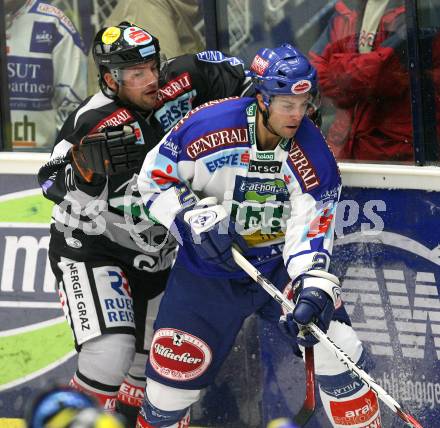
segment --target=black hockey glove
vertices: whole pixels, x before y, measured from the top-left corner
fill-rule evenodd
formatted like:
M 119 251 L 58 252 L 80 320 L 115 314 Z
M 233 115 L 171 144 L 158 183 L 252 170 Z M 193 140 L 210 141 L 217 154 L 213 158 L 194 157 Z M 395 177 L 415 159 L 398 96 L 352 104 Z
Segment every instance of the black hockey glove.
M 80 176 L 87 182 L 91 182 L 94 174 L 103 176 L 122 173 L 139 169 L 143 161 L 146 154 L 146 149 L 144 144 L 136 144 L 137 138 L 133 130 L 130 126 L 106 128 L 101 132 L 87 135 L 82 139 L 80 144 L 72 148 L 72 165 L 76 173 Z

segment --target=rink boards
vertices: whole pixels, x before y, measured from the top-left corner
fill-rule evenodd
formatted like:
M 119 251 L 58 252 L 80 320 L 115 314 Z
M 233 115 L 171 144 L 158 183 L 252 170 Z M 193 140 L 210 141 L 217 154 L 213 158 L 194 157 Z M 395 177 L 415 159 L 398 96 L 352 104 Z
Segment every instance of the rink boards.
M 341 164 L 344 188 L 339 208 L 333 259 L 333 270 L 342 279 L 345 303 L 355 328 L 370 353 L 375 364 L 372 374 L 391 395 L 419 418 L 424 426 L 435 426 L 440 416 L 440 301 L 439 296 L 440 270 L 439 219 L 440 209 L 440 172 L 435 167 L 426 167 Z M 34 174 L 48 155 L 2 153 L 0 160 L 0 418 L 16 418 L 22 415 L 24 405 L 32 393 L 49 382 L 66 382 L 73 371 L 75 360 L 70 332 L 62 317 L 53 276 L 47 263 L 48 227 L 51 205 L 41 197 Z M 292 356 L 287 346 L 281 341 L 276 328 L 252 317 L 243 328 L 216 384 L 205 393 L 199 406 L 193 410 L 194 425 L 225 427 L 259 427 L 272 418 L 293 414 L 301 405 L 304 395 L 304 378 L 301 360 Z M 319 407 L 309 426 L 325 428 L 329 427 Z M 384 427 L 401 427 L 384 407 Z

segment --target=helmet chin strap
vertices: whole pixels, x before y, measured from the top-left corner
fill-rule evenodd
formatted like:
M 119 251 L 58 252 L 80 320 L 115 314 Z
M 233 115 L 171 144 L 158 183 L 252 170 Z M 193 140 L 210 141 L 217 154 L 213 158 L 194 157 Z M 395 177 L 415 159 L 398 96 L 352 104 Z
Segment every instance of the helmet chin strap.
M 99 81 L 99 85 L 101 90 L 105 96 L 113 100 L 116 98 L 117 98 L 117 92 L 116 92 L 109 88 L 102 78 L 100 78 Z M 119 89 L 119 84 L 118 87 Z
M 271 133 L 281 138 L 280 139 L 284 138 L 283 137 L 277 133 L 269 123 L 269 111 L 267 106 L 266 110 L 262 110 L 258 102 L 257 105 L 258 112 L 262 114 L 263 122 L 264 127 Z
M 119 89 L 119 85 L 113 74 L 114 73 L 110 70 L 105 70 L 101 68 L 101 65 L 99 68 L 99 78 L 98 80 L 99 86 L 104 95 L 109 98 L 113 100 L 117 98 L 118 91 Z M 116 91 L 112 90 L 108 85 L 104 78 L 104 73 L 110 73 L 117 86 L 117 87 Z

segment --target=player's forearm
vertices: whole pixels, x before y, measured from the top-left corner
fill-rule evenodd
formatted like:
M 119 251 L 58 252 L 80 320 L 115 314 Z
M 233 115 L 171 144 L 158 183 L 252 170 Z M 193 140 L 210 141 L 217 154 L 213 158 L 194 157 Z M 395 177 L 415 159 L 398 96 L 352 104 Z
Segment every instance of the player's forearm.
M 196 202 L 196 197 L 189 187 L 185 184 L 176 176 L 171 176 L 164 170 L 154 165 L 149 163 L 152 159 L 151 151 L 147 156 L 137 181 L 138 189 L 141 195 L 145 210 L 151 219 L 160 223 L 169 229 L 172 224 L 176 215 L 181 209 Z
M 334 233 L 336 222 L 337 199 L 324 204 L 317 210 L 315 201 L 301 215 L 293 215 L 287 223 L 286 242 L 283 255 L 286 267 L 291 278 L 295 278 L 311 269 L 318 269 L 327 270 L 329 267 L 334 238 Z M 335 197 L 338 197 L 337 189 L 335 189 Z
M 142 198 L 146 212 L 150 219 L 161 224 L 169 229 L 173 223 L 178 212 L 183 208 L 181 200 L 179 200 L 179 195 L 180 191 L 178 187 L 174 186 L 162 192 L 154 192 L 146 183 L 140 184 L 140 180 L 138 180 L 138 185 Z

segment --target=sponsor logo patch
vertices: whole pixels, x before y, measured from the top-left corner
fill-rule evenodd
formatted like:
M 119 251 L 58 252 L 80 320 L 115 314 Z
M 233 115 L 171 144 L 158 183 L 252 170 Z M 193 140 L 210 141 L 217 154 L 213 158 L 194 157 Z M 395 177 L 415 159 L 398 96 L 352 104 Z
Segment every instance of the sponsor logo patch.
M 142 44 L 146 44 L 152 41 L 152 36 L 150 34 L 138 27 L 133 26 L 128 28 L 124 30 L 123 36 L 124 38 L 129 44 L 134 46 Z
M 274 152 L 257 152 L 256 155 L 257 160 L 264 161 L 271 161 L 275 160 L 275 156 Z
M 377 399 L 373 391 L 369 390 L 366 394 L 361 397 L 352 400 L 342 401 L 340 402 L 330 401 L 330 406 L 331 414 L 335 423 L 339 425 L 350 425 L 350 426 L 367 423 L 376 415 L 378 414 L 379 409 Z
M 335 201 L 338 199 L 339 193 L 339 186 L 338 186 L 331 189 L 327 190 L 320 195 L 319 200 L 323 202 L 329 201 L 331 200 Z
M 288 162 L 292 167 L 295 172 L 296 172 L 306 191 L 309 191 L 319 186 L 320 182 L 315 169 L 313 165 L 301 148 L 298 144 L 293 144 L 291 149 L 288 155 Z
M 215 223 L 217 219 L 217 213 L 213 210 L 211 211 L 204 211 L 203 214 L 196 214 L 189 218 L 189 222 L 193 229 L 196 231 L 199 229 L 203 229 L 204 228 L 208 225 L 215 224 Z
M 265 72 L 269 65 L 269 61 L 265 59 L 258 55 L 256 55 L 252 63 L 250 68 L 251 70 L 256 72 L 258 75 L 263 76 Z
M 85 291 L 83 287 L 85 284 L 88 289 L 89 285 L 85 272 L 84 265 L 83 263 L 76 263 L 72 262 L 67 264 L 68 272 L 68 280 L 65 276 L 65 281 L 70 285 L 71 293 L 70 293 L 76 309 L 77 320 L 80 320 L 81 330 L 84 331 L 90 331 L 90 324 L 89 317 L 92 310 L 91 305 L 90 292 L 89 290 Z
M 168 139 L 159 147 L 159 152 L 164 155 L 168 158 L 174 161 L 177 161 L 177 158 L 181 151 L 181 150 L 178 145 L 171 140 L 172 139 Z
M 260 202 L 264 202 L 267 200 L 287 200 L 289 196 L 289 193 L 283 180 L 278 179 L 270 180 L 262 180 L 256 179 L 250 180 L 240 179 L 238 189 L 245 196 L 239 199 L 237 193 L 237 200 L 254 200 Z
M 101 120 L 90 132 L 90 134 L 95 132 L 99 132 L 103 129 L 107 127 L 115 127 L 125 123 L 129 123 L 133 120 L 133 116 L 131 114 L 128 110 L 124 108 L 120 108 L 114 112 L 110 115 Z
M 311 88 L 312 86 L 310 81 L 308 80 L 301 80 L 299 81 L 294 83 L 291 88 L 291 92 L 294 94 L 302 94 L 308 92 Z
M 44 58 L 36 58 L 15 56 L 9 55 L 7 63 L 7 71 L 9 82 L 9 91 L 11 110 L 42 110 L 51 108 L 51 100 L 53 96 L 53 90 L 54 74 L 51 60 Z M 24 115 L 23 121 L 20 120 L 20 126 L 24 130 L 19 134 L 35 134 L 35 123 L 29 120 L 27 115 Z
M 129 286 L 128 281 L 124 272 L 123 271 L 117 272 L 119 271 L 108 271 L 108 274 L 111 279 L 111 287 L 121 296 L 126 296 L 131 297 L 131 290 Z
M 125 381 L 121 385 L 119 389 L 118 396 L 119 401 L 133 407 L 140 407 L 142 404 L 144 396 L 144 388 L 139 386 L 133 385 Z
M 352 382 L 345 385 L 334 387 L 330 390 L 329 388 L 324 389 L 326 393 L 335 397 L 346 397 L 352 395 L 358 391 L 363 387 L 363 383 L 361 381 L 354 379 Z
M 188 333 L 170 328 L 158 329 L 153 338 L 150 355 L 150 364 L 157 373 L 166 378 L 178 381 L 188 381 L 201 376 L 210 365 L 212 358 L 212 353 L 210 348 L 204 341 Z
M 192 82 L 190 74 L 187 72 L 181 74 L 174 79 L 166 83 L 159 91 L 159 95 L 160 105 L 167 100 L 174 99 L 183 93 L 192 90 Z
M 237 176 L 235 185 L 231 215 L 239 229 L 245 231 L 241 234 L 244 235 L 249 245 L 255 245 L 264 241 L 280 238 L 285 228 L 287 219 L 290 214 L 289 192 L 283 180 L 279 179 L 267 180 L 251 177 L 243 177 Z
M 169 99 L 162 107 L 158 108 L 154 115 L 161 124 L 165 132 L 169 130 L 191 110 L 193 101 L 197 94 L 196 90 L 190 90 L 192 91 L 185 92 L 181 95 L 174 99 Z
M 36 21 L 33 25 L 31 38 L 30 49 L 31 52 L 52 53 L 53 49 L 59 42 L 62 38 L 61 34 L 58 31 L 54 23 L 45 23 Z
M 104 410 L 111 412 L 115 411 L 116 407 L 116 398 L 108 398 L 106 397 L 103 405 L 102 406 Z
M 107 328 L 122 327 L 134 327 L 134 313 L 130 287 L 123 271 L 118 266 L 105 266 L 103 267 L 97 267 L 93 268 L 93 272 L 97 291 L 105 325 Z
M 197 58 L 201 61 L 217 63 L 224 62 L 228 62 L 233 66 L 235 66 L 243 63 L 239 58 L 235 57 L 231 57 L 225 56 L 222 52 L 218 51 L 210 50 L 208 51 L 204 51 L 196 54 Z
M 329 208 L 324 208 L 318 215 L 310 224 L 306 236 L 307 238 L 312 239 L 325 235 L 328 231 L 331 225 L 334 218 L 334 213 L 336 206 L 334 205 Z
M 248 172 L 265 173 L 272 173 L 270 174 L 279 173 L 281 170 L 281 162 L 273 161 L 259 161 L 251 160 L 249 164 Z
M 202 153 L 207 153 L 217 148 L 225 146 L 230 146 L 248 143 L 248 132 L 247 128 L 229 128 L 227 129 L 219 130 L 203 136 L 190 143 L 186 150 L 188 155 L 192 159 L 197 159 Z
M 120 37 L 121 31 L 118 27 L 110 27 L 106 29 L 102 35 L 102 42 L 105 44 L 111 44 L 113 43 Z
M 143 58 L 147 57 L 156 53 L 156 49 L 155 49 L 154 45 L 152 45 L 139 49 L 139 53 Z
M 80 344 L 99 334 L 100 328 L 96 314 L 92 292 L 86 269 L 85 264 L 80 262 L 75 262 L 66 258 L 62 258 L 58 266 L 63 271 L 63 283 L 61 291 L 64 301 L 69 301 L 70 318 L 73 324 L 77 342 Z M 63 310 L 68 309 L 64 305 Z
M 205 165 L 209 172 L 213 173 L 218 169 L 225 167 L 233 167 L 237 166 L 246 167 L 249 161 L 249 153 L 247 152 L 241 154 L 236 152 L 237 153 L 231 153 L 227 154 L 223 152 L 222 156 L 214 157 L 210 157 L 205 161 Z
M 250 155 L 248 151 L 247 151 L 240 156 L 240 161 L 245 164 L 248 164 L 250 160 Z

